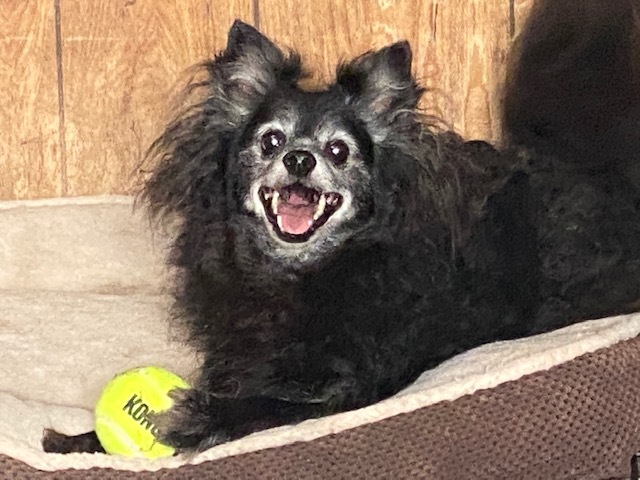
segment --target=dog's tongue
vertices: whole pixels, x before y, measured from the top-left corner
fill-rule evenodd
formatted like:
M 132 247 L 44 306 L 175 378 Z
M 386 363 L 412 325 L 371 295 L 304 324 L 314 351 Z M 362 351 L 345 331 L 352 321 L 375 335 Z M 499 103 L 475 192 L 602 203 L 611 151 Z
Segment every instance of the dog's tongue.
M 292 192 L 287 201 L 280 201 L 278 207 L 278 216 L 281 220 L 279 223 L 280 228 L 283 232 L 295 235 L 300 235 L 306 233 L 313 224 L 313 218 L 316 208 L 315 204 L 311 204 L 304 198 Z

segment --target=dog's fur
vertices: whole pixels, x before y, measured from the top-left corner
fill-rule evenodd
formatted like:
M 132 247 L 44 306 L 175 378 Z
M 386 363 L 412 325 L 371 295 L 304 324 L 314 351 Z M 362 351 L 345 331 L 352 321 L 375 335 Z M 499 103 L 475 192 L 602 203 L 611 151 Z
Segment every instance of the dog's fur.
M 411 74 L 411 50 L 404 41 L 361 56 L 339 67 L 335 83 L 320 91 L 305 91 L 297 84 L 303 73 L 298 55 L 285 53 L 251 27 L 237 21 L 230 30 L 227 49 L 201 66 L 207 77 L 189 87 L 198 99 L 179 114 L 150 149 L 158 164 L 142 195 L 154 216 L 175 215 L 181 224 L 170 261 L 179 268 L 174 315 L 205 360 L 195 389 L 176 392 L 174 409 L 155 418 L 165 442 L 183 450 L 202 449 L 265 428 L 361 407 L 396 393 L 423 372 L 455 354 L 484 343 L 545 332 L 581 320 L 631 311 L 640 296 L 640 194 L 633 177 L 640 145 L 640 102 L 635 0 L 584 0 L 579 4 L 551 0 L 539 2 L 513 56 L 505 94 L 504 124 L 509 146 L 498 150 L 483 142 L 466 142 L 454 134 L 428 126 L 416 109 L 423 91 Z M 293 204 L 280 203 L 281 217 L 313 207 L 301 198 L 330 192 L 338 207 L 325 223 L 306 231 L 290 216 L 279 226 L 270 211 L 272 189 L 280 190 Z M 286 190 L 292 184 L 306 185 L 310 190 Z

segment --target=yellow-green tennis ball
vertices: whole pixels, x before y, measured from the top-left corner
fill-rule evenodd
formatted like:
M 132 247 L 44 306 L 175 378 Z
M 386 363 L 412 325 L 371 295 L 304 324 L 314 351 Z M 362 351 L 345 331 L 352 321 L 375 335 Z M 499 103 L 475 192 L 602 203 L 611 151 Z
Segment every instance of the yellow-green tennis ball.
M 105 451 L 110 454 L 149 458 L 158 458 L 173 455 L 174 449 L 158 442 L 154 434 L 158 431 L 149 418 L 150 414 L 168 410 L 174 402 L 168 395 L 170 391 L 176 388 L 189 388 L 188 384 L 178 376 L 164 369 L 157 367 L 142 367 L 119 374 L 106 386 L 95 408 L 95 431 Z

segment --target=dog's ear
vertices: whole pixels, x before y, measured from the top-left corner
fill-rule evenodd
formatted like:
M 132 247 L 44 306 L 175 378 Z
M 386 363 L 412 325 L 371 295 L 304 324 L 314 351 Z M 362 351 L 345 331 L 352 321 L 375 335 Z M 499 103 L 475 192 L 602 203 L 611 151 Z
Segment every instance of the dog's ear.
M 252 26 L 237 19 L 231 27 L 228 33 L 226 51 L 230 56 L 240 57 L 244 53 L 251 49 L 255 49 L 259 50 L 268 56 L 276 57 L 281 54 L 280 50 L 265 36 Z
M 291 84 L 295 83 L 301 75 L 300 61 L 298 55 L 293 53 L 286 55 L 270 40 L 253 27 L 236 19 L 229 32 L 226 48 L 218 61 L 213 63 L 211 67 L 221 66 L 224 73 L 224 87 L 228 89 L 228 93 L 238 105 L 255 103 L 255 97 L 265 95 L 280 82 Z
M 153 216 L 161 216 L 167 213 L 178 213 L 218 220 L 226 218 L 225 191 L 225 167 L 231 144 L 264 97 L 279 85 L 296 83 L 301 71 L 298 55 L 292 54 L 286 55 L 267 38 L 249 25 L 236 20 L 229 32 L 227 46 L 216 58 L 205 61 L 192 70 L 193 75 L 183 94 L 179 97 L 174 118 L 150 148 L 143 165 L 153 170 L 140 197 L 149 207 Z
M 337 74 L 337 84 L 346 93 L 348 102 L 356 105 L 365 113 L 377 117 L 382 117 L 399 110 L 415 109 L 423 90 L 418 86 L 411 72 L 412 54 L 409 42 L 403 41 L 388 46 L 376 51 L 366 53 L 350 62 L 339 66 Z

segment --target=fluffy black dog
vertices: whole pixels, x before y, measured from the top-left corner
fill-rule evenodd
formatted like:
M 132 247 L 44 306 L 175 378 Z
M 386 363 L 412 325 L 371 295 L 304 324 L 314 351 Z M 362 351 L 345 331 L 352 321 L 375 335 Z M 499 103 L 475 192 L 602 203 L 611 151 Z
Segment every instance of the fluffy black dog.
M 511 145 L 500 151 L 483 142 L 468 142 L 428 125 L 416 109 L 423 91 L 411 74 L 411 48 L 402 41 L 339 66 L 335 82 L 321 91 L 306 91 L 297 84 L 303 73 L 298 55 L 286 54 L 252 27 L 237 21 L 230 30 L 226 50 L 201 66 L 206 75 L 189 88 L 198 99 L 177 116 L 150 150 L 158 166 L 142 194 L 154 216 L 177 216 L 181 225 L 170 260 L 180 271 L 174 313 L 205 360 L 195 389 L 175 392 L 176 407 L 155 419 L 165 442 L 185 451 L 201 449 L 266 428 L 365 406 L 398 392 L 425 371 L 453 355 L 483 343 L 544 332 L 581 320 L 631 311 L 640 296 L 640 195 L 632 177 L 640 145 L 637 62 L 633 20 L 635 1 L 583 0 L 571 22 L 557 11 L 570 9 L 553 0 L 538 4 L 512 62 L 505 98 L 505 129 Z

